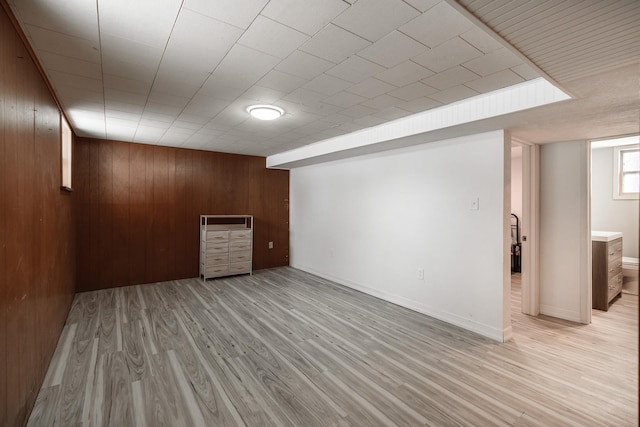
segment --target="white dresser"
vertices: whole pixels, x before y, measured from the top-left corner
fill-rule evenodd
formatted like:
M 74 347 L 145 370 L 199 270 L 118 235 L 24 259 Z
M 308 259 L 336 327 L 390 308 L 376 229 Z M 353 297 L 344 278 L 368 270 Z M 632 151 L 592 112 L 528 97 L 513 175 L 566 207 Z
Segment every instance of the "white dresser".
M 252 273 L 253 223 L 253 216 L 249 215 L 200 215 L 200 276 L 204 279 L 230 275 Z

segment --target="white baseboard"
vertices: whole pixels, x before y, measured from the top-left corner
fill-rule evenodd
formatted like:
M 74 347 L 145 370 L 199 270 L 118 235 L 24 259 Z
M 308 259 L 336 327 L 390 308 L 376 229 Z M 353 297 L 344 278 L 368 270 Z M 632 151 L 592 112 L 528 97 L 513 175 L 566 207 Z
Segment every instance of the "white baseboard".
M 434 318 L 459 327 L 499 342 L 504 342 L 511 338 L 511 325 L 503 330 L 461 317 L 455 314 L 436 309 L 401 296 L 379 291 L 367 286 L 317 271 L 306 266 L 296 265 L 292 264 L 291 267 L 295 268 L 331 281 L 350 288 L 378 298 L 383 300 Z

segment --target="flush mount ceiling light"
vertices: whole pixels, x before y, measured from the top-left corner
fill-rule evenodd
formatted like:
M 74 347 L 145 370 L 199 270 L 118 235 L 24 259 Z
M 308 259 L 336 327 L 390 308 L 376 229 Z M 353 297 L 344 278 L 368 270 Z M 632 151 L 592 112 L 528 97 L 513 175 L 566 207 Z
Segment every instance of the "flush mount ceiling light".
M 272 120 L 276 119 L 280 117 L 284 114 L 284 110 L 278 107 L 270 105 L 253 105 L 247 108 L 247 112 L 251 114 L 254 117 L 261 120 Z

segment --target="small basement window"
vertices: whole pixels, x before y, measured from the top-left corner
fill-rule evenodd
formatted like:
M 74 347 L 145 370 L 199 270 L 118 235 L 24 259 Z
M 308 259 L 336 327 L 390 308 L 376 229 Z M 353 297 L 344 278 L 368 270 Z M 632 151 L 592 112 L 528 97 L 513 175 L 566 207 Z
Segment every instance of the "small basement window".
M 71 128 L 64 116 L 61 113 L 61 162 L 62 178 L 61 187 L 63 190 L 72 191 L 72 184 L 71 180 L 72 174 L 72 141 L 73 137 Z
M 614 175 L 613 179 L 614 185 L 614 199 L 638 199 L 640 194 L 640 149 L 637 143 L 632 145 L 614 147 Z

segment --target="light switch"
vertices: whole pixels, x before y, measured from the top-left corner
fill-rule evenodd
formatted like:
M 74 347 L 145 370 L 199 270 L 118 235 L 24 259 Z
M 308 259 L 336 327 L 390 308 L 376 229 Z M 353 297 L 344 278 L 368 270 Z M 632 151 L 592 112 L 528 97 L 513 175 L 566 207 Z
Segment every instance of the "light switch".
M 269 249 L 273 249 L 274 245 L 273 247 L 273 241 L 269 241 L 268 243 L 268 247 Z
M 471 199 L 469 210 L 479 210 L 479 198 L 477 197 Z

